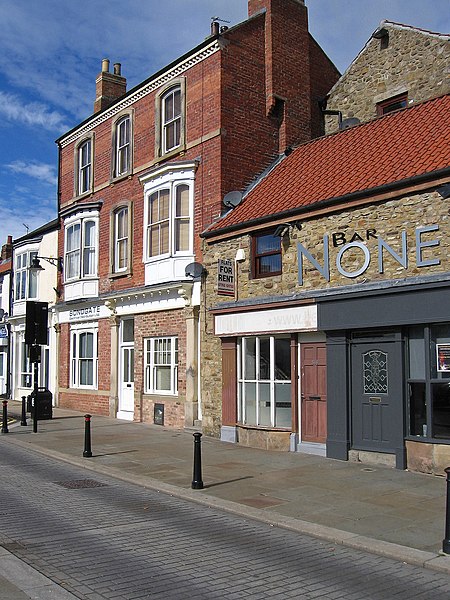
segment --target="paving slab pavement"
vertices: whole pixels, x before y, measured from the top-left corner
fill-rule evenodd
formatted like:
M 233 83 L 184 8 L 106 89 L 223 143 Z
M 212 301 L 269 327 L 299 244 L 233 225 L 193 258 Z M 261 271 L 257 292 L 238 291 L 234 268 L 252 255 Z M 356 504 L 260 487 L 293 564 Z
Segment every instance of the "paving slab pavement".
M 258 450 L 202 436 L 202 475 L 204 490 L 191 490 L 193 475 L 193 431 L 169 429 L 161 426 L 93 416 L 91 420 L 91 434 L 92 458 L 83 458 L 85 426 L 84 413 L 57 408 L 53 410 L 53 419 L 38 421 L 38 433 L 33 433 L 32 421 L 27 414 L 27 426 L 20 426 L 20 404 L 9 401 L 8 412 L 19 417 L 9 429 L 8 441 L 84 467 L 88 470 L 113 476 L 173 495 L 341 544 L 450 573 L 450 557 L 441 555 L 442 541 L 445 533 L 446 481 L 441 477 L 335 460 L 307 454 Z

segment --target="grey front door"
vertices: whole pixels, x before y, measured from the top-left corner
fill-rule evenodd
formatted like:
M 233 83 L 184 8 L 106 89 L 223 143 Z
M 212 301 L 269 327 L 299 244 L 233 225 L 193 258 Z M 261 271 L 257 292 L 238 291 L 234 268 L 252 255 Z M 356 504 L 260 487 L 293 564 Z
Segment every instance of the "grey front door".
M 399 454 L 399 449 L 403 447 L 404 436 L 402 347 L 400 341 L 372 340 L 352 343 L 351 349 L 352 417 L 352 447 L 355 449 Z

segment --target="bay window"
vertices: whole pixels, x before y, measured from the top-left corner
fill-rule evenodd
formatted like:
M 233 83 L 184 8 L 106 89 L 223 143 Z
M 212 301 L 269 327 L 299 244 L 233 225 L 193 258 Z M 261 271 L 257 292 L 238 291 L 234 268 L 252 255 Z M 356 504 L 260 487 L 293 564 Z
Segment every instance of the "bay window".
M 151 259 L 162 256 L 171 256 L 179 254 L 188 254 L 192 252 L 192 234 L 191 230 L 192 220 L 192 195 L 190 186 L 186 183 L 175 181 L 166 184 L 148 195 L 146 209 L 147 213 L 146 240 L 146 258 Z
M 16 255 L 15 262 L 15 286 L 14 297 L 16 301 L 25 300 L 36 299 L 38 294 L 37 285 L 37 271 L 29 270 L 32 260 L 39 254 L 35 251 L 31 252 L 25 252 Z
M 290 337 L 257 336 L 241 338 L 238 342 L 238 419 L 241 423 L 252 426 L 290 428 L 292 423 Z
M 65 269 L 64 267 L 65 280 L 78 279 L 97 275 L 97 219 L 85 218 L 71 223 L 66 226 L 65 235 Z

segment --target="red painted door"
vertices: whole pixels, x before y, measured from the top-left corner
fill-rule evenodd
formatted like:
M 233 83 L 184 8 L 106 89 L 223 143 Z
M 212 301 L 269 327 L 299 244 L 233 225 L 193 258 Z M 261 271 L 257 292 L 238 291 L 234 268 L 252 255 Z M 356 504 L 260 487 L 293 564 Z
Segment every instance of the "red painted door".
M 327 432 L 326 387 L 326 347 L 325 343 L 305 343 L 301 345 L 301 435 L 302 441 L 308 442 L 325 443 Z

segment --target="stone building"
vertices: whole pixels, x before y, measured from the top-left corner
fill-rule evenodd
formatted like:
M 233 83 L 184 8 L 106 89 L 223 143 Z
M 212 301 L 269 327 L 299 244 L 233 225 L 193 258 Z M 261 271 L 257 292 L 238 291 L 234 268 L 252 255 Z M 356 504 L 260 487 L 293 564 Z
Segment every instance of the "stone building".
M 225 216 L 203 233 L 206 280 L 205 327 L 203 331 L 203 430 L 226 441 L 264 448 L 308 452 L 343 460 L 382 461 L 400 468 L 440 473 L 450 462 L 450 148 L 450 95 L 443 96 L 304 144 L 285 155 Z
M 390 111 L 406 107 L 418 102 L 450 92 L 450 36 L 388 21 L 382 21 L 364 47 L 329 92 L 325 102 L 327 111 L 336 113 L 326 117 L 327 133 L 338 130 L 340 118 L 345 126 L 355 123 L 355 119 L 361 122 L 367 121 Z
M 204 324 L 200 312 L 202 257 L 199 234 L 223 212 L 222 198 L 234 190 L 244 188 L 287 147 L 322 134 L 324 125 L 318 102 L 338 79 L 339 73 L 308 32 L 307 9 L 303 0 L 248 0 L 248 20 L 227 29 L 213 21 L 211 34 L 197 46 L 128 92 L 119 62 L 110 70 L 109 60 L 104 60 L 96 82 L 96 96 L 93 114 L 57 140 L 59 151 L 59 214 L 62 225 L 58 251 L 64 262 L 61 296 L 57 308 L 59 361 L 58 405 L 100 414 L 179 427 L 197 422 L 202 416 L 199 375 L 200 332 Z

